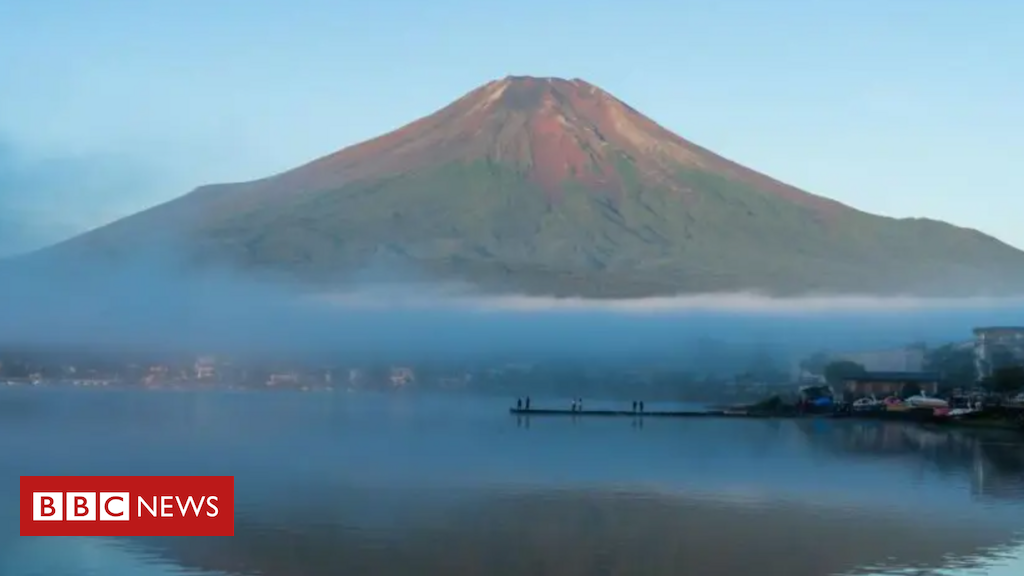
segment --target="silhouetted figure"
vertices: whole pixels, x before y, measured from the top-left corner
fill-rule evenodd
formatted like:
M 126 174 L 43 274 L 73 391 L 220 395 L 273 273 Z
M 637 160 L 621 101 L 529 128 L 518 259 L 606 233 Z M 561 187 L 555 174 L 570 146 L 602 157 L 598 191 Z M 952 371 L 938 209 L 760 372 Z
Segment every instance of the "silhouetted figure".
M 641 401 L 639 403 L 639 410 L 641 413 L 644 412 L 644 403 L 645 402 Z
M 526 410 L 530 410 L 531 402 L 531 400 L 529 396 L 527 396 L 525 402 L 525 408 Z
M 517 400 L 517 410 L 521 410 L 522 408 L 522 399 L 520 398 L 518 399 Z
M 634 400 L 632 403 L 632 410 L 635 414 L 637 411 L 637 406 L 638 408 L 637 401 Z
M 582 411 L 583 409 L 582 403 L 582 399 L 578 397 L 577 402 L 577 411 Z
M 572 412 L 576 412 L 577 410 L 577 403 L 576 399 L 573 399 L 571 403 L 571 410 Z

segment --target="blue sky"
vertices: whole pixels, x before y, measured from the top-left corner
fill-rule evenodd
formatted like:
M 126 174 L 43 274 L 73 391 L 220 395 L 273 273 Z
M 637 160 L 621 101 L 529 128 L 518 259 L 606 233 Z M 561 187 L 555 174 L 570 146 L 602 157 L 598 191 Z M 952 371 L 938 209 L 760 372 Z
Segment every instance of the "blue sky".
M 1024 4 L 1007 0 L 765 0 L 496 2 L 458 0 L 353 2 L 342 0 L 0 0 L 0 241 L 10 251 L 58 239 L 181 194 L 203 183 L 251 179 L 279 171 L 389 130 L 431 112 L 482 83 L 511 74 L 579 77 L 601 86 L 679 134 L 779 179 L 866 210 L 894 216 L 928 216 L 979 229 L 1024 248 L 1024 198 L 1018 166 L 1024 154 L 1024 36 L 1019 33 Z

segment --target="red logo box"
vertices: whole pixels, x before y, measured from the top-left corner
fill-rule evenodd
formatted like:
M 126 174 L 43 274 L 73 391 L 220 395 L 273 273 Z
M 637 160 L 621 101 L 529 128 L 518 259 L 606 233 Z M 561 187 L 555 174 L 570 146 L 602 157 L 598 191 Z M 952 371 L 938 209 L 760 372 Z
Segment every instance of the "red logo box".
M 20 535 L 28 536 L 234 536 L 234 476 L 128 476 L 98 477 L 21 476 L 20 481 Z

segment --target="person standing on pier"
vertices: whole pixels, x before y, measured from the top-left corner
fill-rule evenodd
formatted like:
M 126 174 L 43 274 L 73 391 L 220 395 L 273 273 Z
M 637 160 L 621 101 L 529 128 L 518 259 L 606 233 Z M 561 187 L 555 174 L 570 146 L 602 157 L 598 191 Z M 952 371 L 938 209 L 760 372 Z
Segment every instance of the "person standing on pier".
M 576 399 L 573 399 L 571 403 L 571 410 L 572 412 L 576 412 L 577 410 L 577 404 Z
M 528 412 L 530 410 L 531 402 L 531 400 L 529 396 L 527 396 L 525 400 L 525 408 Z
M 634 400 L 632 403 L 632 412 L 636 413 L 638 404 L 637 401 Z
M 639 410 L 641 413 L 644 412 L 644 403 L 645 402 L 641 401 L 639 403 Z
M 517 400 L 517 410 L 521 410 L 522 408 L 522 400 L 523 399 L 519 398 Z
M 582 411 L 583 407 L 582 406 L 582 398 L 578 398 L 577 401 L 577 411 Z

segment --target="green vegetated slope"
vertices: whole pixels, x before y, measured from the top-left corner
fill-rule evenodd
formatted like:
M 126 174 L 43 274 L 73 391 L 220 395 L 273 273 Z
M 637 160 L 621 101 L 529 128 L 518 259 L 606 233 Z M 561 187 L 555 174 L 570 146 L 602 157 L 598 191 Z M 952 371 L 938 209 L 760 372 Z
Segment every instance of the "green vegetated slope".
M 716 291 L 757 290 L 777 294 L 819 292 L 952 295 L 1011 292 L 1024 285 L 1024 254 L 978 232 L 926 220 L 895 220 L 848 209 L 824 216 L 720 175 L 679 168 L 676 178 L 690 191 L 682 193 L 644 184 L 631 176 L 632 160 L 621 154 L 616 167 L 624 182 L 619 189 L 596 191 L 569 179 L 556 194 L 541 189 L 528 178 L 528 169 L 484 161 L 451 164 L 374 181 L 360 182 L 239 213 L 206 225 L 202 232 L 231 258 L 248 266 L 282 268 L 309 279 L 329 279 L 370 265 L 383 254 L 440 277 L 470 281 L 492 289 L 562 295 L 629 296 Z

